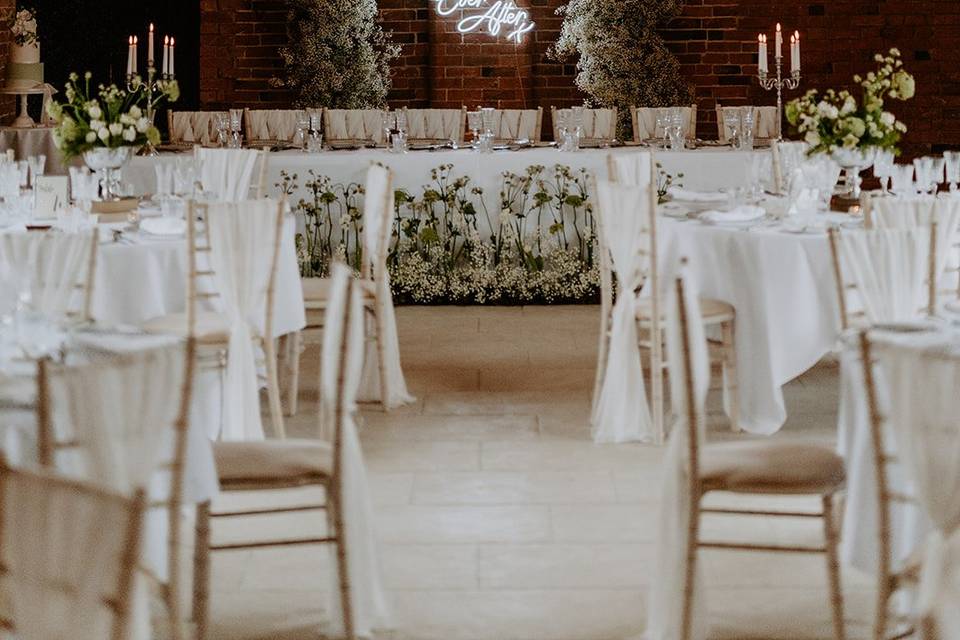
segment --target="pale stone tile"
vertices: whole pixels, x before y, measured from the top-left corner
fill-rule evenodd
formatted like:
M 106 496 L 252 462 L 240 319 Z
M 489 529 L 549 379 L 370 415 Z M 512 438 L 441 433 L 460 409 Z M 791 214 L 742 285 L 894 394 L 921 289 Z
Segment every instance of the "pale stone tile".
M 480 548 L 480 584 L 485 589 L 515 588 L 550 589 L 591 588 L 595 589 L 642 587 L 648 584 L 652 569 L 655 550 L 653 544 L 551 544 L 547 545 L 485 545 Z
M 484 391 L 509 391 L 528 390 L 532 391 L 545 390 L 568 390 L 577 391 L 589 388 L 593 383 L 594 369 L 589 366 L 583 367 L 581 362 L 567 362 L 568 366 L 560 367 L 525 366 L 517 367 L 493 367 L 485 366 L 479 370 L 478 388 Z M 528 350 L 533 348 L 528 345 Z
M 323 628 L 328 625 L 329 616 L 324 609 L 326 599 L 322 594 L 309 590 L 231 590 L 212 592 L 211 609 L 211 630 L 209 635 L 212 640 L 299 640 L 316 637 Z
M 417 441 L 410 443 L 378 440 L 365 442 L 363 446 L 367 469 L 378 472 L 429 471 L 466 471 L 479 469 L 479 442 L 463 441 Z
M 615 498 L 612 480 L 608 472 L 498 472 L 485 471 L 461 473 L 417 473 L 413 488 L 413 503 L 420 504 L 536 504 L 596 503 L 613 502 Z
M 644 627 L 643 605 L 645 591 L 634 589 L 612 590 L 511 590 L 502 589 L 494 591 L 395 591 L 396 610 L 406 638 L 421 640 L 476 640 L 481 638 L 501 640 L 610 640 L 614 638 L 627 638 L 641 633 Z
M 361 432 L 361 438 L 364 442 L 383 441 L 392 441 L 410 443 L 415 441 L 460 440 L 480 441 L 492 439 L 501 440 L 538 438 L 537 418 L 531 415 L 474 415 L 454 416 L 434 415 L 408 416 L 396 416 L 388 414 L 375 415 L 371 414 L 366 417 L 366 423 Z
M 606 543 L 629 542 L 654 542 L 657 529 L 656 510 L 642 508 L 632 505 L 570 505 L 550 506 L 553 529 L 553 539 L 558 542 L 585 542 Z
M 421 364 L 421 359 L 405 358 L 403 366 L 408 389 L 413 394 L 420 394 L 450 391 L 477 391 L 480 387 L 480 372 L 475 366 L 437 366 Z
M 642 502 L 647 503 L 659 501 L 661 496 L 661 485 L 663 473 L 660 463 L 641 469 L 621 471 L 616 471 L 612 474 L 615 486 L 616 497 L 619 502 L 627 502 L 631 503 Z
M 467 544 L 432 545 L 408 544 L 388 544 L 382 546 L 381 553 L 383 572 L 385 584 L 389 589 L 475 589 L 479 587 L 478 576 L 478 550 L 476 546 Z
M 402 543 L 419 544 L 431 543 L 462 544 L 481 542 L 542 542 L 548 539 L 550 534 L 550 519 L 547 507 L 541 506 L 411 506 L 407 507 L 391 506 L 378 509 L 377 526 L 380 538 L 385 542 L 398 544 Z
M 499 471 L 514 470 L 553 470 L 601 471 L 630 470 L 656 463 L 662 456 L 662 448 L 636 444 L 596 445 L 563 440 L 543 440 L 538 442 L 509 442 L 495 441 L 482 443 L 481 462 L 483 470 Z
M 431 394 L 427 396 L 424 408 L 424 413 L 448 415 L 492 414 L 505 415 L 534 415 L 566 413 L 572 410 L 581 410 L 589 400 L 587 391 L 560 391 L 546 392 L 532 391 L 530 392 L 508 392 L 492 394 L 488 392 Z
M 379 473 L 369 472 L 368 478 L 371 494 L 375 505 L 396 505 L 409 504 L 411 499 L 413 483 L 413 473 Z

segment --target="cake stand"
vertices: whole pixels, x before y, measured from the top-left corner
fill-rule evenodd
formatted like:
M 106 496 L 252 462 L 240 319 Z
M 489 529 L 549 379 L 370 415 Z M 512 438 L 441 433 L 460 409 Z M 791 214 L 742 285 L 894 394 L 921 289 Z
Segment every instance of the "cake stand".
M 17 87 L 13 88 L 9 87 L 4 87 L 0 88 L 0 95 L 20 95 L 20 101 L 19 114 L 10 126 L 16 128 L 31 128 L 37 125 L 29 115 L 27 108 L 28 95 L 36 95 L 47 94 L 52 95 L 58 91 L 51 85 L 47 84 L 39 84 L 29 88 Z

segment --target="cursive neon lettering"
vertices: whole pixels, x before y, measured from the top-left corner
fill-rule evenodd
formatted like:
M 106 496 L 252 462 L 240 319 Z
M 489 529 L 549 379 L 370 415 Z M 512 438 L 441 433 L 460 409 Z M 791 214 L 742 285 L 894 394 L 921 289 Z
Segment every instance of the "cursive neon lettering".
M 435 0 L 435 9 L 438 15 L 446 17 L 459 10 L 469 14 L 460 19 L 456 27 L 459 33 L 471 33 L 483 30 L 490 35 L 496 37 L 504 30 L 506 39 L 520 43 L 524 35 L 534 29 L 535 23 L 530 20 L 529 12 L 520 8 L 511 0 L 495 0 L 492 5 L 486 7 L 487 0 Z

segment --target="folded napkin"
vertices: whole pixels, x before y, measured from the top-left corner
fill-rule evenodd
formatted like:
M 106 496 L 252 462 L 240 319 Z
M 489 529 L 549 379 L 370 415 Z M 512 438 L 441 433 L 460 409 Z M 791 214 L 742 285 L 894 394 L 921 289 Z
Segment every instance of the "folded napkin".
M 703 212 L 700 216 L 700 219 L 707 222 L 718 223 L 747 222 L 757 220 L 761 218 L 765 215 L 765 210 L 761 207 L 749 205 L 742 205 L 727 211 L 722 211 L 712 210 Z
M 176 236 L 185 234 L 186 228 L 186 221 L 180 218 L 166 217 L 155 217 L 141 220 L 140 225 L 140 230 L 151 235 Z
M 697 191 L 685 189 L 681 187 L 670 187 L 667 192 L 673 199 L 690 202 L 726 202 L 728 198 L 727 193 L 714 191 L 708 192 Z

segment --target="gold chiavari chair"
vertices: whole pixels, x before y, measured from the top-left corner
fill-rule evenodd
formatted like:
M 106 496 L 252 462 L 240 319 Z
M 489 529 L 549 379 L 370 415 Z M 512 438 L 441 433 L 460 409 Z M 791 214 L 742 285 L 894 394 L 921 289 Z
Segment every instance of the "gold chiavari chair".
M 0 458 L 0 577 L 9 590 L 0 624 L 21 640 L 45 640 L 70 637 L 127 640 L 131 621 L 132 586 L 140 554 L 146 498 L 142 490 L 136 490 L 131 498 L 123 497 L 90 484 L 40 471 L 13 468 Z
M 0 234 L 0 273 L 15 277 L 20 282 L 29 285 L 30 306 L 41 312 L 57 316 L 63 316 L 79 322 L 93 321 L 92 304 L 99 248 L 99 230 L 95 228 L 90 231 L 74 234 L 65 234 L 56 232 Z
M 287 109 L 264 109 L 260 110 L 245 108 L 243 118 L 246 143 L 251 146 L 262 145 L 290 144 L 297 142 L 297 121 L 307 117 L 307 110 Z
M 387 356 L 385 342 L 381 338 L 386 332 L 385 324 L 386 320 L 384 309 L 389 302 L 386 298 L 391 295 L 387 281 L 387 262 L 394 196 L 392 171 L 379 165 L 372 165 L 367 169 L 366 188 L 367 197 L 364 202 L 364 217 L 379 218 L 377 229 L 379 236 L 376 241 L 377 252 L 374 256 L 367 255 L 366 247 L 370 246 L 365 235 L 361 237 L 362 249 L 358 247 L 362 257 L 360 276 L 358 285 L 363 296 L 365 312 L 372 317 L 373 331 L 369 332 L 368 339 L 376 343 L 381 403 L 386 409 L 391 395 L 390 382 L 386 373 L 386 362 Z M 329 298 L 330 278 L 303 280 L 303 293 L 308 316 L 307 329 L 323 329 L 322 314 L 326 309 Z M 369 225 L 365 224 L 362 234 L 370 233 Z M 295 378 L 290 387 L 294 390 L 299 386 Z M 382 196 L 375 199 L 373 193 Z
M 622 157 L 608 156 L 608 172 L 611 181 L 623 184 L 640 184 L 646 188 L 648 199 L 646 208 L 649 219 L 648 227 L 649 265 L 644 288 L 650 291 L 649 297 L 638 299 L 636 315 L 638 324 L 647 333 L 647 339 L 641 339 L 641 347 L 649 350 L 651 375 L 651 409 L 656 433 L 664 434 L 664 410 L 663 375 L 668 366 L 663 356 L 664 317 L 660 297 L 659 261 L 657 221 L 656 167 L 655 156 L 650 152 L 648 175 L 637 176 L 628 164 L 633 161 Z M 723 383 L 729 406 L 729 416 L 733 431 L 739 431 L 740 413 L 735 333 L 736 313 L 732 305 L 715 299 L 701 298 L 700 303 L 702 320 L 706 326 L 717 326 L 722 338 L 717 342 L 711 342 L 713 360 L 720 362 L 723 368 Z M 597 375 L 595 381 L 594 398 L 598 397 L 602 386 L 609 348 L 610 316 L 614 299 L 612 265 L 602 230 L 598 234 L 601 280 L 601 332 Z M 598 216 L 598 225 L 602 225 L 602 216 Z
M 657 113 L 663 108 L 649 107 L 630 107 L 633 138 L 634 143 L 641 143 L 648 140 L 664 138 L 663 125 L 659 129 L 656 125 Z M 692 104 L 688 106 L 678 106 L 686 126 L 686 140 L 696 140 L 697 116 L 697 104 Z M 662 110 L 668 111 L 669 107 Z
M 439 143 L 452 142 L 458 145 L 462 144 L 464 139 L 466 122 L 466 106 L 459 109 L 412 109 L 404 107 L 403 111 L 406 115 L 408 142 L 413 143 Z
M 716 106 L 716 114 L 718 130 L 718 139 L 723 143 L 729 142 L 730 134 L 724 119 L 724 114 L 734 110 L 751 108 L 754 116 L 753 131 L 755 143 L 775 139 L 777 135 L 777 121 L 780 115 L 775 106 L 722 106 L 719 102 Z
M 194 143 L 207 146 L 217 143 L 217 133 L 216 124 L 217 116 L 229 118 L 229 111 L 170 111 L 168 113 L 168 130 L 169 140 L 171 144 L 189 145 Z
M 617 107 L 609 108 L 586 108 L 582 110 L 583 115 L 581 144 L 587 146 L 613 142 L 616 138 L 617 119 L 618 111 Z M 551 107 L 551 120 L 553 124 L 553 136 L 556 141 L 560 140 L 557 118 L 558 113 L 570 114 L 573 109 Z
M 209 502 L 198 505 L 194 567 L 194 619 L 197 625 L 197 638 L 206 639 L 208 627 L 210 552 L 301 545 L 333 544 L 336 550 L 340 601 L 346 638 L 351 640 L 355 638 L 343 516 L 343 487 L 342 478 L 345 423 L 354 409 L 352 399 L 355 372 L 347 369 L 355 366 L 363 344 L 363 322 L 357 320 L 357 314 L 362 312 L 358 289 L 360 284 L 352 278 L 345 266 L 335 265 L 330 287 L 327 330 L 323 348 L 330 349 L 332 368 L 321 366 L 320 385 L 320 425 L 332 424 L 333 428 L 330 441 L 299 439 L 214 443 L 214 452 L 221 490 L 227 492 L 282 490 L 315 486 L 324 488 L 325 502 L 300 506 L 261 508 L 214 512 Z M 246 517 L 318 510 L 326 512 L 327 535 L 290 539 L 282 539 L 211 545 L 211 519 Z
M 842 330 L 853 327 L 894 319 L 871 317 L 863 306 L 863 292 L 852 274 L 851 261 L 856 259 L 846 253 L 842 236 L 849 233 L 860 234 L 876 234 L 891 233 L 891 230 L 859 230 L 842 232 L 835 228 L 830 228 L 828 235 Z M 905 234 L 921 234 L 926 237 L 927 247 L 926 275 L 924 282 L 926 286 L 926 303 L 915 312 L 918 317 L 924 314 L 932 315 L 936 307 L 938 280 L 936 269 L 937 224 L 934 220 L 926 230 L 899 230 Z M 884 248 L 885 251 L 892 252 L 893 248 Z M 862 296 L 858 301 L 857 296 Z
M 915 588 L 919 580 L 920 562 L 919 556 L 915 555 L 907 559 L 898 570 L 894 569 L 892 521 L 892 508 L 894 504 L 912 504 L 916 502 L 913 497 L 892 490 L 889 475 L 889 467 L 899 463 L 896 455 L 889 451 L 886 434 L 886 418 L 880 409 L 874 366 L 873 344 L 866 329 L 859 333 L 859 346 L 867 404 L 871 444 L 878 503 L 878 520 L 877 525 L 878 545 L 877 585 L 875 615 L 873 629 L 873 640 L 897 640 L 911 636 L 915 630 L 914 621 L 910 617 L 890 612 L 891 598 L 900 591 Z M 889 629 L 891 622 L 900 626 Z
M 90 434 L 79 432 L 75 424 L 71 435 L 57 430 L 53 420 L 54 410 L 51 388 L 54 378 L 69 381 L 69 377 L 91 379 L 91 367 L 109 368 L 133 376 L 138 375 L 137 366 L 144 367 L 154 375 L 163 375 L 153 359 L 182 351 L 182 375 L 176 397 L 176 411 L 169 429 L 173 439 L 170 455 L 157 466 L 156 471 L 165 474 L 168 480 L 164 498 L 147 502 L 147 509 L 164 509 L 167 514 L 167 554 L 166 579 L 162 578 L 137 558 L 137 566 L 159 586 L 168 617 L 172 640 L 186 638 L 181 608 L 182 579 L 179 555 L 182 544 L 181 510 L 185 503 L 186 466 L 196 354 L 196 340 L 189 336 L 184 343 L 129 353 L 95 354 L 88 363 L 77 365 L 54 364 L 45 359 L 39 360 L 37 366 L 37 442 L 38 462 L 43 468 L 58 469 L 58 454 L 67 454 L 95 447 Z M 96 428 L 106 422 L 105 417 L 97 420 L 95 416 L 83 424 L 86 429 Z M 131 445 L 137 447 L 151 446 L 132 437 Z M 112 410 L 108 405 L 92 404 L 104 411 Z M 146 434 L 150 440 L 163 441 L 155 434 Z M 125 397 L 124 402 L 138 402 L 137 397 Z
M 492 129 L 494 136 L 494 142 L 498 144 L 507 144 L 522 140 L 528 140 L 532 142 L 540 142 L 542 130 L 543 110 L 541 106 L 536 109 L 495 109 L 492 114 L 493 118 Z
M 230 331 L 229 322 L 224 313 L 200 308 L 215 303 L 222 296 L 217 283 L 217 275 L 210 262 L 213 249 L 208 218 L 210 206 L 236 207 L 245 203 L 210 205 L 190 201 L 187 205 L 187 223 L 188 263 L 187 292 L 184 312 L 177 312 L 153 319 L 144 324 L 144 329 L 149 332 L 195 338 L 198 362 L 201 368 L 222 370 L 227 366 Z M 273 336 L 273 320 L 276 282 L 286 202 L 282 199 L 275 204 L 275 223 L 271 250 L 270 271 L 265 292 L 263 332 L 255 331 L 253 338 L 264 350 L 269 408 L 274 435 L 285 438 L 285 429 L 281 404 L 276 346 Z
M 324 108 L 322 115 L 325 141 L 332 144 L 359 145 L 381 145 L 388 144 L 384 137 L 382 116 L 383 112 L 378 109 L 336 109 Z
M 834 635 L 839 640 L 844 639 L 843 600 L 837 551 L 838 534 L 834 523 L 833 497 L 845 484 L 844 462 L 829 447 L 800 441 L 766 440 L 709 444 L 702 442 L 703 407 L 695 391 L 693 349 L 690 326 L 693 321 L 686 297 L 687 284 L 681 276 L 675 282 L 680 350 L 680 366 L 671 375 L 679 376 L 686 416 L 687 472 L 690 500 L 680 640 L 690 640 L 693 614 L 694 584 L 699 549 L 735 550 L 783 553 L 826 554 Z M 700 539 L 700 521 L 703 514 L 757 517 L 817 518 L 824 522 L 824 546 L 778 545 L 706 541 Z M 701 502 L 708 493 L 717 491 L 756 495 L 818 496 L 822 502 L 820 512 L 724 508 L 706 508 Z

